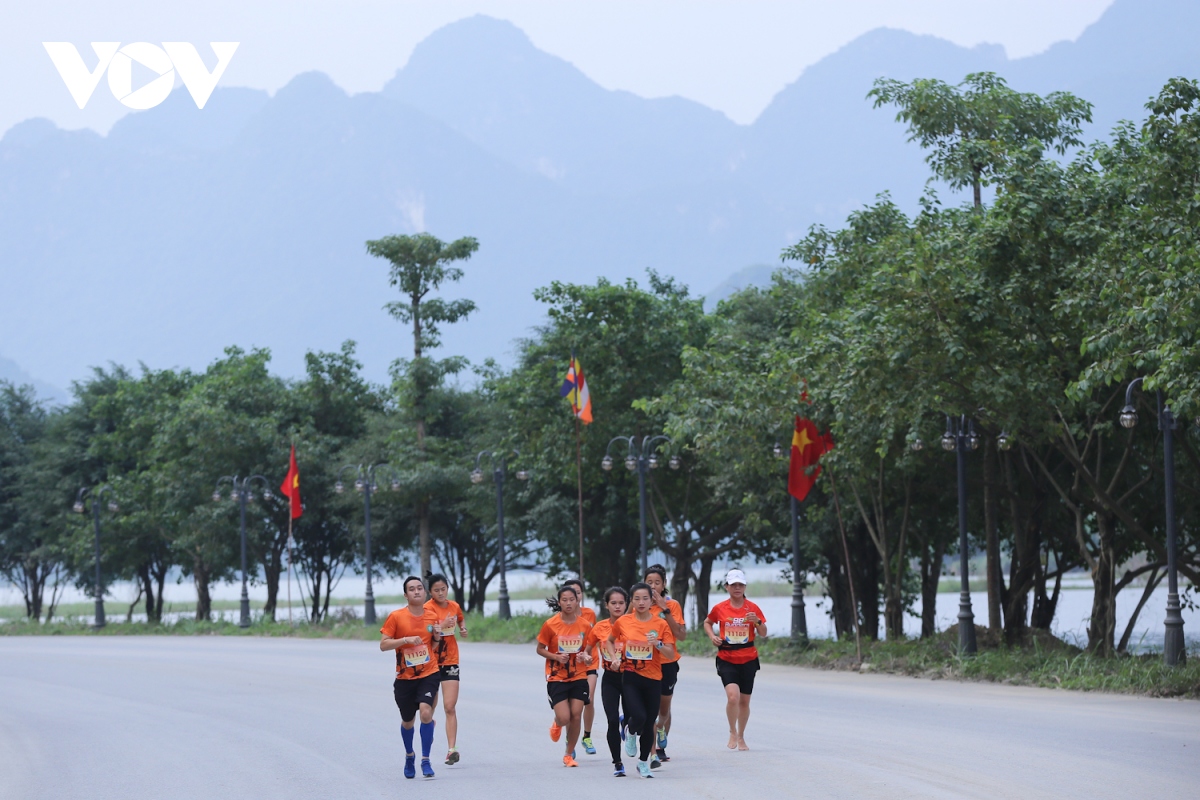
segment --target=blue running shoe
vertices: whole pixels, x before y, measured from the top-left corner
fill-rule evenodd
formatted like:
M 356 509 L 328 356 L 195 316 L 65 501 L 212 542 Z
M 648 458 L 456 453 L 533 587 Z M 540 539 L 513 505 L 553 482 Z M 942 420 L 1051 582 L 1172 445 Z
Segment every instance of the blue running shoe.
M 637 765 L 638 772 L 641 777 L 648 778 L 654 778 L 650 770 L 650 766 L 644 761 L 639 761 Z
M 656 729 L 656 748 L 661 750 L 667 748 L 667 734 L 665 730 L 661 729 Z
M 422 775 L 427 778 L 431 778 L 435 776 L 430 760 L 424 757 L 421 762 Z
M 403 773 L 405 778 L 410 779 L 415 778 L 415 753 L 408 753 L 405 759 L 405 763 Z
M 615 763 L 614 768 L 613 777 L 625 777 L 626 775 L 625 769 L 622 763 Z
M 630 733 L 625 740 L 625 751 L 628 756 L 632 758 L 637 756 L 639 751 L 638 744 L 638 735 Z
M 590 737 L 583 738 L 581 743 L 583 744 L 586 753 L 590 755 L 595 755 L 597 752 L 593 742 Z

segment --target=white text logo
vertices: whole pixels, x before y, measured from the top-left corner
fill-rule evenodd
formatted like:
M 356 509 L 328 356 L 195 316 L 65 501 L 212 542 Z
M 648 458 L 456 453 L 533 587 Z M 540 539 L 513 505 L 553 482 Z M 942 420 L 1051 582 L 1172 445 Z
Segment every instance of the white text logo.
M 186 42 L 163 42 L 161 47 L 145 42 L 130 43 L 122 47 L 120 42 L 92 42 L 91 46 L 98 59 L 95 69 L 89 70 L 74 44 L 67 42 L 42 42 L 79 108 L 84 108 L 107 69 L 110 91 L 123 104 L 134 109 L 149 109 L 163 102 L 171 92 L 176 71 L 199 108 L 203 108 L 238 47 L 239 42 L 210 42 L 218 62 L 212 72 L 208 71 L 194 45 Z M 132 66 L 135 61 L 159 76 L 134 91 L 132 85 Z

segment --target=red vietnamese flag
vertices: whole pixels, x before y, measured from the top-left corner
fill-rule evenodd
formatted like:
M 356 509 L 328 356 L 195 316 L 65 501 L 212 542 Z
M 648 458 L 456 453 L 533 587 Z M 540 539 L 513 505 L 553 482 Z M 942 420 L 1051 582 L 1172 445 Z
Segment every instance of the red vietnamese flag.
M 291 448 L 289 470 L 280 488 L 280 492 L 290 500 L 291 519 L 299 519 L 303 513 L 300 494 L 300 482 L 294 444 Z
M 788 486 L 789 493 L 799 501 L 804 501 L 822 470 L 818 464 L 819 457 L 833 448 L 832 434 L 821 435 L 812 420 L 800 418 L 798 414 L 795 418 L 795 430 L 792 442 Z M 817 465 L 809 474 L 808 468 Z

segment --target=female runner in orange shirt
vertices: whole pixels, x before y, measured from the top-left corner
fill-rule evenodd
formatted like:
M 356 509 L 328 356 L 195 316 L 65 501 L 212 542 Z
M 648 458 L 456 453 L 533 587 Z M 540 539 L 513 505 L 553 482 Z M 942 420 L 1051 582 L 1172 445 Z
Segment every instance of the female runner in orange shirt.
M 414 719 L 419 710 L 421 720 L 420 731 L 422 750 L 422 774 L 429 779 L 435 776 L 429 760 L 434 735 L 433 712 L 440 683 L 438 663 L 434 649 L 439 636 L 436 616 L 425 608 L 426 593 L 422 580 L 410 575 L 403 583 L 407 605 L 390 613 L 381 629 L 380 651 L 396 650 L 396 678 L 394 682 L 394 698 L 402 717 L 402 736 L 406 749 L 404 776 L 410 779 L 415 777 L 413 743 Z
M 587 677 L 589 688 L 589 699 L 583 709 L 583 734 L 581 742 L 587 754 L 592 755 L 597 754 L 591 736 L 591 730 L 594 720 L 595 708 L 594 701 L 596 694 L 598 675 L 597 653 L 594 648 L 588 651 L 593 659 L 593 666 L 587 670 Z M 582 582 L 577 579 L 569 579 L 562 584 L 575 588 L 578 596 L 580 605 L 579 612 L 582 619 L 594 626 L 598 620 L 594 610 L 584 605 L 584 588 Z
M 580 733 L 582 710 L 589 697 L 586 671 L 592 660 L 584 646 L 586 636 L 591 627 L 578 613 L 579 597 L 574 588 L 563 586 L 558 590 L 555 603 L 559 611 L 544 623 L 538 635 L 536 652 L 547 661 L 545 667 L 548 698 L 556 718 L 550 729 L 551 741 L 559 741 L 564 727 L 567 731 L 563 764 L 567 767 L 579 766 L 572 755 Z
M 654 728 L 661 697 L 662 658 L 675 656 L 674 636 L 666 622 L 651 612 L 652 590 L 646 583 L 636 583 L 631 588 L 632 614 L 627 614 L 614 621 L 608 640 L 611 645 L 620 640 L 624 642 L 624 657 L 622 667 L 622 696 L 627 732 L 625 747 L 626 755 L 639 757 L 637 768 L 640 775 L 646 778 L 652 777 L 649 756 L 655 741 Z
M 653 604 L 651 611 L 668 623 L 677 643 L 686 639 L 686 629 L 685 620 L 681 606 L 676 600 L 667 597 L 666 569 L 660 564 L 654 564 L 647 568 L 645 582 L 651 587 Z M 670 658 L 663 658 L 662 694 L 657 716 L 655 751 L 656 758 L 660 763 L 671 760 L 665 753 L 671 724 L 671 708 L 674 690 L 678 679 L 679 669 L 679 652 Z M 652 759 L 651 768 L 656 766 Z
M 592 652 L 598 645 L 603 655 L 604 674 L 600 682 L 602 703 L 607 721 L 606 737 L 614 767 L 614 777 L 625 777 L 625 772 L 621 755 L 620 711 L 622 685 L 621 664 L 623 657 L 623 642 L 608 643 L 613 621 L 622 617 L 627 609 L 627 593 L 622 587 L 611 587 L 604 593 L 604 602 L 610 618 L 596 622 L 585 641 L 585 648 Z
M 727 745 L 728 749 L 749 750 L 744 737 L 750 711 L 750 701 L 756 674 L 760 667 L 755 641 L 757 637 L 767 637 L 766 620 L 761 609 L 745 597 L 746 577 L 743 571 L 735 568 L 728 572 L 725 581 L 729 599 L 715 605 L 706 617 L 704 629 L 713 644 L 717 647 L 716 666 L 727 696 L 726 709 L 730 735 Z M 714 624 L 718 625 L 717 634 L 711 629 Z
M 426 602 L 424 607 L 436 616 L 441 639 L 436 649 L 440 674 L 442 700 L 445 716 L 445 730 L 448 743 L 448 752 L 444 764 L 453 765 L 461 759 L 456 747 L 457 724 L 456 705 L 459 693 L 460 661 L 456 634 L 460 632 L 463 637 L 467 636 L 462 609 L 458 603 L 448 599 L 448 581 L 443 574 L 430 574 L 425 577 L 431 599 Z

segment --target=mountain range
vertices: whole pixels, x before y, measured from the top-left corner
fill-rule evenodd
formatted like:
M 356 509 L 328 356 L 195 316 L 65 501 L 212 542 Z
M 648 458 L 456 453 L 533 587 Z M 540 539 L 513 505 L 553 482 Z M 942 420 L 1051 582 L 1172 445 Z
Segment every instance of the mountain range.
M 1040 55 L 1009 60 L 1000 46 L 960 47 L 943 40 L 886 28 L 869 32 L 803 71 L 751 125 L 737 125 L 715 110 L 679 97 L 651 99 L 602 88 L 568 62 L 539 50 L 512 23 L 479 15 L 450 24 L 425 39 L 380 92 L 349 95 L 321 73 L 300 74 L 276 93 L 221 86 L 201 111 L 180 88 L 161 106 L 120 119 L 106 136 L 33 118 L 11 128 L 0 141 L 0 352 L 28 374 L 62 387 L 107 362 L 202 368 L 229 345 L 270 347 L 281 374 L 298 374 L 305 349 L 335 349 L 344 339 L 356 339 L 368 377 L 384 381 L 390 361 L 410 350 L 409 336 L 381 308 L 395 296 L 387 283 L 387 265 L 365 255 L 364 241 L 394 233 L 430 232 L 444 239 L 475 235 L 482 247 L 446 295 L 472 297 L 480 308 L 468 321 L 446 329 L 444 352 L 509 361 L 513 343 L 543 319 L 531 290 L 549 282 L 636 279 L 652 268 L 715 298 L 737 285 L 763 280 L 783 249 L 814 224 L 834 225 L 885 190 L 912 211 L 929 175 L 921 154 L 889 109 L 874 109 L 865 97 L 876 77 L 958 80 L 973 71 L 995 71 L 1021 91 L 1070 90 L 1095 104 L 1091 138 L 1103 136 L 1120 119 L 1141 119 L 1144 104 L 1170 76 L 1200 74 L 1200 6 L 1188 0 L 1118 0 L 1074 42 L 1058 43 Z

